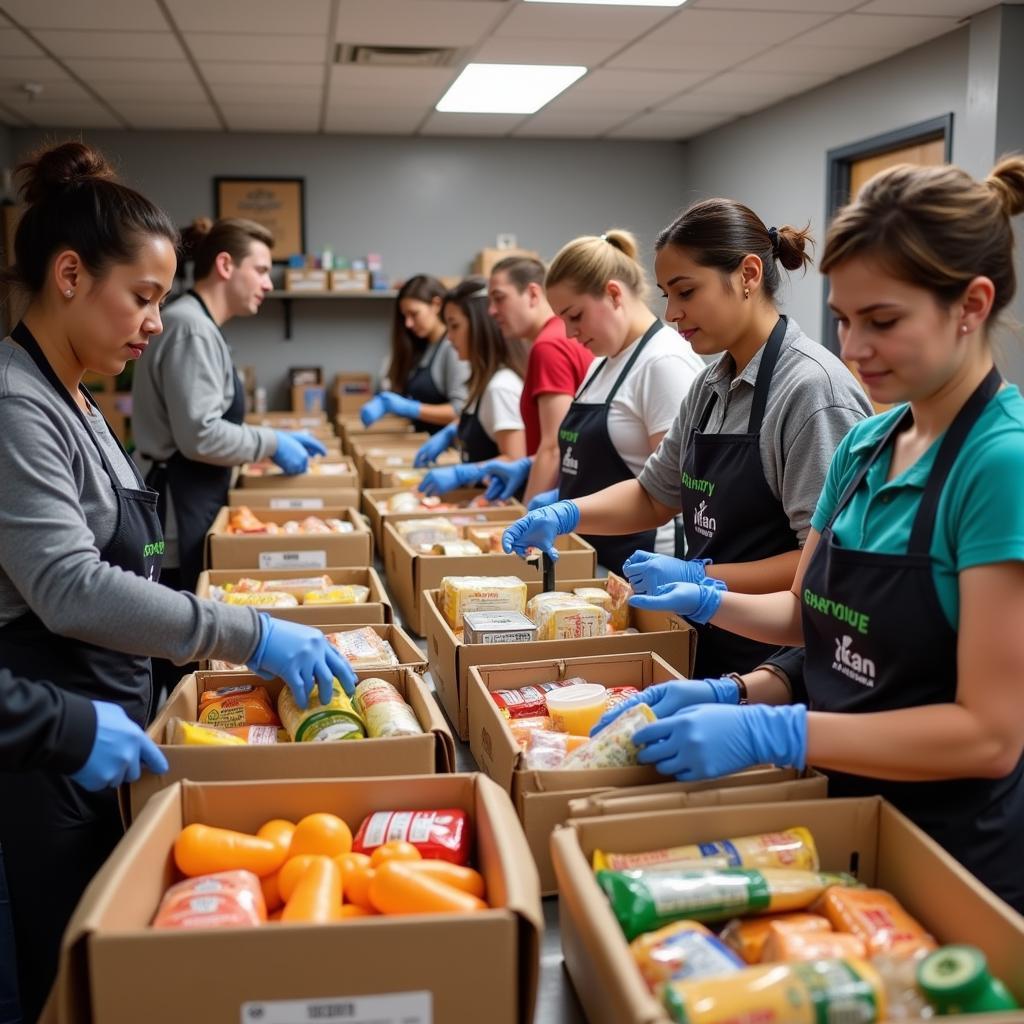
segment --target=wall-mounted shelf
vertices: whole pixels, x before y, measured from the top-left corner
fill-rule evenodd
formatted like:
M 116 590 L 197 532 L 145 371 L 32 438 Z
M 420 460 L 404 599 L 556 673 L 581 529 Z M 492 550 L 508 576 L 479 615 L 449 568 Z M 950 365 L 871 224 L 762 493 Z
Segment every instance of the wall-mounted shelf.
M 285 340 L 292 340 L 292 301 L 296 299 L 307 300 L 356 300 L 360 301 L 386 299 L 394 300 L 398 292 L 392 290 L 342 291 L 297 291 L 278 289 L 269 292 L 266 298 L 282 300 L 283 304 L 285 332 Z

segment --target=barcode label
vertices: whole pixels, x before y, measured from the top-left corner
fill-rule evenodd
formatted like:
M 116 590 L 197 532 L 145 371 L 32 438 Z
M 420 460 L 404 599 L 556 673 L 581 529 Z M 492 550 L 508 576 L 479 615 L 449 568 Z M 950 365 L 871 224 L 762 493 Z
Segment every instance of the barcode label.
M 312 568 L 321 569 L 327 567 L 327 554 L 325 550 L 310 550 L 306 551 L 259 552 L 259 569 L 300 568 Z
M 315 510 L 319 510 L 325 507 L 323 498 L 271 498 L 269 508 L 276 509 Z
M 241 1024 L 308 1024 L 312 1021 L 343 1021 L 347 1024 L 432 1024 L 432 994 L 428 991 L 413 992 L 349 998 L 247 1002 L 241 1008 Z

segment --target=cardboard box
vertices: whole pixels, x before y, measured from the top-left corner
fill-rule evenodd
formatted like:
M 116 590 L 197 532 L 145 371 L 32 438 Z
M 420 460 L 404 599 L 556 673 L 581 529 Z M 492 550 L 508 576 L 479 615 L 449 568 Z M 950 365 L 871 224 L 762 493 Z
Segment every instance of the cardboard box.
M 352 997 L 392 993 L 429 993 L 432 1024 L 530 1024 L 537 990 L 542 913 L 535 876 L 521 830 L 506 796 L 485 776 L 474 774 L 343 780 L 310 779 L 272 782 L 178 783 L 154 797 L 87 889 L 65 933 L 54 999 L 62 1024 L 180 1024 L 184 1021 L 223 1022 L 288 1019 L 279 1009 L 251 1005 L 270 1000 L 335 1000 L 330 1010 L 299 1009 L 299 1020 L 353 1018 Z M 373 810 L 459 808 L 470 813 L 476 842 L 474 862 L 484 875 L 492 909 L 469 915 L 384 916 L 317 926 L 295 925 L 197 931 L 153 931 L 147 927 L 165 890 L 177 879 L 170 852 L 181 827 L 194 822 L 253 832 L 270 817 L 296 820 L 313 812 L 333 812 L 355 827 Z
M 552 835 L 552 854 L 559 886 L 560 928 L 565 964 L 590 1024 L 669 1024 L 668 1016 L 648 990 L 630 956 L 626 940 L 591 870 L 590 858 L 595 848 L 634 852 L 785 829 L 798 824 L 808 827 L 814 835 L 824 871 L 851 871 L 863 882 L 889 891 L 941 943 L 969 943 L 986 951 L 989 967 L 1024 1003 L 1024 919 L 986 889 L 914 824 L 879 797 L 692 809 L 573 820 Z M 975 1021 L 987 1024 L 1021 1024 L 1021 1011 L 1009 1013 L 943 1017 L 943 1021 Z
M 289 268 L 285 270 L 284 287 L 285 291 L 302 292 L 324 292 L 328 290 L 329 272 L 325 270 L 313 268 L 305 268 L 297 269 Z
M 290 367 L 288 371 L 288 379 L 290 387 L 314 385 L 323 385 L 323 368 L 318 366 L 305 366 L 303 367 Z
M 268 680 L 246 673 L 233 674 L 200 672 L 184 676 L 146 731 L 166 755 L 170 770 L 161 776 L 146 771 L 130 788 L 130 809 L 133 820 L 156 792 L 186 778 L 193 781 L 270 780 L 317 777 L 343 778 L 448 773 L 454 771 L 455 753 L 453 738 L 437 705 L 419 673 L 410 668 L 357 671 L 358 679 L 382 678 L 394 685 L 411 707 L 424 731 L 423 735 L 329 743 L 288 743 L 222 747 L 175 745 L 168 743 L 168 728 L 174 718 L 196 722 L 200 696 L 204 691 L 243 682 L 265 686 L 275 704 L 285 683 L 279 679 Z
M 258 534 L 243 535 L 227 533 L 229 510 L 226 506 L 218 514 L 207 535 L 206 567 L 214 569 L 325 569 L 329 566 L 362 567 L 372 564 L 373 538 L 365 522 L 354 508 L 326 508 L 316 513 L 322 518 L 337 518 L 353 524 L 353 531 L 349 533 L 276 535 Z M 263 521 L 282 524 L 297 517 L 291 510 L 262 510 L 260 517 Z
M 306 384 L 304 385 L 292 385 L 291 390 L 291 409 L 298 414 L 313 414 L 326 411 L 325 390 L 324 385 L 316 384 Z
M 319 459 L 319 463 L 342 467 L 342 471 L 335 473 L 325 473 L 309 472 L 291 475 L 280 473 L 255 473 L 250 470 L 250 464 L 243 464 L 240 469 L 236 486 L 249 490 L 286 490 L 315 488 L 324 491 L 331 491 L 339 489 L 358 489 L 360 485 L 357 471 L 354 462 L 348 457 L 337 454 L 329 454 Z
M 394 621 L 393 609 L 381 579 L 374 568 L 329 568 L 320 573 L 311 571 L 307 575 L 328 575 L 335 584 L 355 584 L 367 586 L 370 592 L 366 603 L 351 605 L 313 605 L 288 608 L 269 608 L 264 610 L 274 617 L 314 625 L 344 622 L 358 624 L 389 623 Z M 199 576 L 196 589 L 197 597 L 209 598 L 210 588 L 236 582 L 241 576 L 268 581 L 295 578 L 296 572 L 287 569 L 269 570 L 221 570 L 204 570 Z
M 412 434 L 387 434 L 373 435 L 367 438 L 350 440 L 347 446 L 347 452 L 355 464 L 361 485 L 365 487 L 368 478 L 365 460 L 373 456 L 389 456 L 397 454 L 405 458 L 411 464 L 419 447 L 430 435 L 414 433 Z
M 318 429 L 330 430 L 333 434 L 324 412 L 299 414 L 292 411 L 271 411 L 267 412 L 246 414 L 245 423 L 256 426 L 265 426 L 277 429 L 302 430 L 314 431 Z
M 362 484 L 367 488 L 401 487 L 401 485 L 385 482 L 384 476 L 399 469 L 414 470 L 413 462 L 416 451 L 402 447 L 390 452 L 366 455 L 363 462 Z M 456 465 L 461 461 L 460 454 L 453 450 L 442 453 L 436 458 L 435 465 L 442 466 Z M 426 467 L 421 470 L 416 470 L 418 481 L 431 467 Z M 401 489 L 409 489 L 407 485 Z
M 413 549 L 395 530 L 393 522 L 389 520 L 383 527 L 382 557 L 392 596 L 399 609 L 404 623 L 414 632 L 422 636 L 426 634 L 425 591 L 436 590 L 444 576 L 514 576 L 528 582 L 541 580 L 539 563 L 525 561 L 516 554 L 495 553 L 461 556 L 422 554 Z M 557 537 L 554 544 L 560 556 L 555 564 L 556 578 L 562 580 L 589 578 L 596 572 L 596 551 L 575 532 Z M 506 522 L 513 522 L 517 513 L 509 514 L 505 507 Z
M 638 633 L 623 632 L 589 639 L 550 641 L 538 641 L 528 644 L 466 645 L 449 626 L 438 603 L 438 590 L 432 589 L 422 595 L 422 609 L 430 670 L 438 697 L 462 739 L 469 739 L 468 701 L 470 668 L 475 665 L 514 664 L 539 660 L 572 657 L 600 657 L 617 654 L 656 653 L 677 671 L 677 676 L 688 676 L 692 670 L 696 646 L 696 633 L 685 621 L 673 615 L 630 609 L 630 624 Z M 607 579 L 559 579 L 555 583 L 555 590 L 570 591 L 578 587 L 607 587 Z M 526 578 L 528 599 L 544 590 L 531 566 L 533 581 Z M 397 588 L 392 581 L 392 597 Z
M 336 416 L 357 415 L 364 404 L 373 396 L 373 379 L 370 374 L 360 373 L 338 373 L 335 377 L 333 387 L 334 408 Z
M 650 766 L 637 766 L 618 769 L 529 770 L 524 767 L 524 757 L 489 692 L 579 676 L 607 687 L 631 685 L 641 689 L 679 677 L 678 670 L 653 653 L 640 653 L 583 657 L 559 657 L 511 666 L 501 665 L 475 666 L 470 669 L 469 706 L 470 748 L 478 766 L 509 793 L 523 826 L 540 875 L 542 893 L 549 895 L 558 890 L 550 853 L 551 831 L 569 819 L 571 804 L 605 793 L 629 795 L 648 788 L 660 789 L 666 778 Z M 747 772 L 707 784 L 672 784 L 683 799 L 702 790 L 706 801 L 717 802 L 716 785 L 734 787 L 729 793 L 743 793 L 732 802 L 777 801 L 827 796 L 827 783 L 823 776 L 797 780 L 797 773 L 788 774 Z
M 355 413 L 339 415 L 335 421 L 338 434 L 342 439 L 343 451 L 347 454 L 352 454 L 351 443 L 356 439 L 379 438 L 383 436 L 410 435 L 415 433 L 413 422 L 405 418 L 388 414 L 382 417 L 369 427 L 364 426 L 356 409 Z
M 534 251 L 516 248 L 501 249 L 497 248 L 486 248 L 477 253 L 472 265 L 472 274 L 485 277 L 489 277 L 495 264 L 504 259 L 511 256 L 523 256 L 539 259 L 538 253 Z
M 310 477 L 304 477 L 307 483 L 305 487 L 294 486 L 278 489 L 267 489 L 250 487 L 229 490 L 228 507 L 249 506 L 259 516 L 261 509 L 271 509 L 301 511 L 316 513 L 330 506 L 359 508 L 362 491 L 358 486 L 327 489 L 315 485 Z
M 362 292 L 369 291 L 371 283 L 369 270 L 340 269 L 330 271 L 328 289 L 333 292 Z

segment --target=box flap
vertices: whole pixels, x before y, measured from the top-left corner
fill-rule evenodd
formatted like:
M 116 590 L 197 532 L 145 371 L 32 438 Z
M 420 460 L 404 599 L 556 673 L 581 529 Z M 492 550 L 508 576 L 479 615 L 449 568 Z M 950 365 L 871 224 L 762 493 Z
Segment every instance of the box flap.
M 455 744 L 450 730 L 432 694 L 419 673 L 406 667 L 402 671 L 403 695 L 416 714 L 417 718 L 426 730 L 434 734 L 436 742 L 436 772 L 441 773 L 452 773 L 455 769 Z

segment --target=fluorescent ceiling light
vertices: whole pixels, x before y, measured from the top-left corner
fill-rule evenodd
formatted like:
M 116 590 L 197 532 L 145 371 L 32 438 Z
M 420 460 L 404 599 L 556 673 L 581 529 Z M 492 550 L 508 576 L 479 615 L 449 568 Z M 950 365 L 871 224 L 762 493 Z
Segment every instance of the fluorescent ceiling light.
M 594 5 L 625 6 L 679 7 L 687 0 L 526 0 L 524 2 L 545 3 L 583 4 Z
M 435 107 L 438 112 L 531 114 L 537 111 L 586 73 L 587 68 L 582 66 L 469 63 Z

